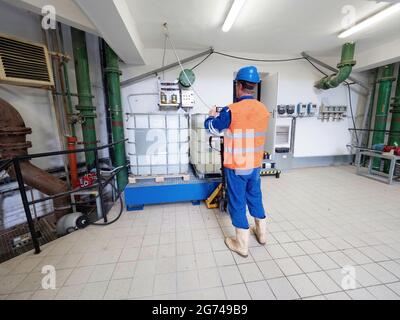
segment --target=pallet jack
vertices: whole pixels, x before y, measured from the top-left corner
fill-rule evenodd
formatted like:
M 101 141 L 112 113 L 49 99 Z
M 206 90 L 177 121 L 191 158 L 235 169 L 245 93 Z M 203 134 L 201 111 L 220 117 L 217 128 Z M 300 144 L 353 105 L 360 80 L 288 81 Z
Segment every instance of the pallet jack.
M 208 209 L 217 209 L 219 208 L 221 212 L 227 212 L 227 208 L 229 201 L 227 190 L 227 184 L 226 177 L 223 164 L 224 164 L 224 137 L 210 137 L 209 142 L 210 148 L 220 152 L 221 158 L 221 167 L 222 181 L 211 195 L 205 202 Z M 275 168 L 275 163 L 271 161 L 271 157 L 266 151 L 264 154 L 264 158 L 261 172 L 260 173 L 261 176 L 275 176 L 278 180 L 281 174 L 281 170 Z M 216 150 L 213 146 L 213 139 L 220 139 L 220 150 Z
M 224 136 L 215 137 L 217 136 L 211 136 L 209 142 L 210 148 L 220 152 L 221 162 L 221 167 L 222 181 L 211 195 L 205 202 L 208 209 L 217 209 L 219 208 L 221 212 L 227 212 L 228 202 L 229 202 L 228 197 L 227 189 L 226 178 L 224 167 Z M 220 146 L 220 150 L 215 149 L 213 146 L 213 142 L 215 139 L 219 139 Z

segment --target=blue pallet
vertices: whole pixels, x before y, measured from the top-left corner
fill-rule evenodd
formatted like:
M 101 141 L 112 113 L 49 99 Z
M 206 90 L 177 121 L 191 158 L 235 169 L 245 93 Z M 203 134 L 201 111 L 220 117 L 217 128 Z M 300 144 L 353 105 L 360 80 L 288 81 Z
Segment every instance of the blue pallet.
M 190 181 L 185 182 L 181 179 L 172 179 L 163 183 L 156 183 L 153 181 L 143 181 L 136 184 L 129 184 L 125 190 L 125 202 L 128 211 L 134 211 L 143 210 L 144 206 L 148 205 L 165 204 L 187 202 L 191 202 L 195 205 L 199 205 L 201 201 L 205 200 L 213 193 L 220 183 L 220 180 L 200 180 L 192 176 Z

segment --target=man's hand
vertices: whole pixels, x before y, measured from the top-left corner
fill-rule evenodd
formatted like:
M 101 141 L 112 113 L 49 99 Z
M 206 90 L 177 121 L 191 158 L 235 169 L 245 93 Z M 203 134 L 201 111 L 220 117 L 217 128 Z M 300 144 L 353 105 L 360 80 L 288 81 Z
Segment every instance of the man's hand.
M 209 115 L 209 116 L 213 117 L 217 117 L 219 114 L 219 112 L 217 110 L 217 106 L 215 106 L 210 110 Z

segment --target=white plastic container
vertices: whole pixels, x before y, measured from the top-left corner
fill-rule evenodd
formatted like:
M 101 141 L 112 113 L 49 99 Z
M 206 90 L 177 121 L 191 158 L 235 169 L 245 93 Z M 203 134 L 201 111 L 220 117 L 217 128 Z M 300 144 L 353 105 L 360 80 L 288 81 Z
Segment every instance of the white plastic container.
M 189 170 L 189 120 L 188 115 L 184 114 L 175 115 L 159 113 L 161 114 L 130 114 L 128 118 L 129 154 L 132 174 L 138 176 L 151 176 L 173 174 L 187 174 Z
M 170 129 L 179 129 L 180 125 L 180 116 L 176 115 L 170 115 L 166 117 L 167 121 L 167 128 Z
M 154 129 L 165 129 L 166 127 L 166 117 L 162 115 L 152 115 L 148 118 L 150 119 L 150 124 L 149 128 Z
M 209 144 L 209 140 L 211 136 L 208 132 L 204 127 L 204 123 L 208 116 L 205 114 L 196 114 L 191 116 L 191 127 L 192 129 L 190 133 L 190 161 L 196 171 L 198 175 L 215 175 L 221 173 L 221 169 L 220 152 L 219 153 L 220 145 L 218 139 L 215 139 L 213 143 L 213 148 L 211 148 Z

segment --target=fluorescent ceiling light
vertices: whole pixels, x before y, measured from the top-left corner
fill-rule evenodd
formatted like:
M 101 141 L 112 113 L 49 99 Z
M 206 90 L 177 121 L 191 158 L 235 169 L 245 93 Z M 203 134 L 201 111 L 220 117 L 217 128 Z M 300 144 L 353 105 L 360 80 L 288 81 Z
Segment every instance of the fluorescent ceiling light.
M 390 6 L 374 15 L 364 20 L 345 31 L 339 34 L 338 38 L 346 38 L 371 26 L 372 25 L 377 23 L 397 12 L 400 11 L 400 3 L 398 3 Z
M 242 8 L 246 1 L 247 0 L 234 0 L 234 2 L 226 19 L 222 28 L 223 33 L 224 32 L 228 32 L 230 30 Z

